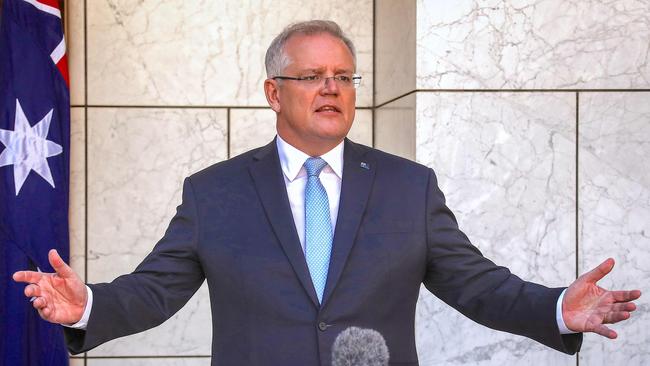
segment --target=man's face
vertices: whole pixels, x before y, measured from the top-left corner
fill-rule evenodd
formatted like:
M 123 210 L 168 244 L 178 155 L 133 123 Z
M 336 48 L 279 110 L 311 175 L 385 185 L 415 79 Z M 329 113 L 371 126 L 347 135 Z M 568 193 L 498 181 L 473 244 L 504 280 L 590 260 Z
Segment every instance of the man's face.
M 270 104 L 277 113 L 277 131 L 283 139 L 309 155 L 321 155 L 336 146 L 347 134 L 351 127 L 355 113 L 356 92 L 353 86 L 343 87 L 332 79 L 314 85 L 296 80 L 266 80 L 265 91 Z M 353 56 L 343 41 L 328 34 L 324 33 L 313 35 L 295 35 L 287 40 L 284 50 L 291 62 L 285 69 L 282 76 L 299 77 L 314 75 L 329 77 L 344 74 L 350 75 L 355 71 Z

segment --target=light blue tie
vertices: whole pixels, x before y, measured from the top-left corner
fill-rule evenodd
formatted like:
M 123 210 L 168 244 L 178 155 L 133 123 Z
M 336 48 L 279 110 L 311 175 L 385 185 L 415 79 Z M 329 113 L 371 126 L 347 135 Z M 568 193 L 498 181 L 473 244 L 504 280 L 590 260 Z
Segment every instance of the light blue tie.
M 308 158 L 304 164 L 308 177 L 305 189 L 305 254 L 306 260 L 315 289 L 318 297 L 319 303 L 322 303 L 322 298 L 326 283 L 331 253 L 333 233 L 331 224 L 328 198 L 327 193 L 319 178 L 320 171 L 328 164 L 323 159 L 319 158 Z

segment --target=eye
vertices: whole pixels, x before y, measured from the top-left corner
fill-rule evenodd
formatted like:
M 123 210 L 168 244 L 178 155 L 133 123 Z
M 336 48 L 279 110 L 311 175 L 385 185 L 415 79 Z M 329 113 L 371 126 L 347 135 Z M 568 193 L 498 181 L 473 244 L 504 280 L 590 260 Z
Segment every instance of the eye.
M 336 78 L 342 82 L 348 83 L 351 82 L 352 78 L 351 76 L 345 75 L 338 75 Z
M 318 81 L 320 80 L 320 76 L 318 75 L 306 75 L 308 76 L 304 76 L 300 79 L 307 81 Z

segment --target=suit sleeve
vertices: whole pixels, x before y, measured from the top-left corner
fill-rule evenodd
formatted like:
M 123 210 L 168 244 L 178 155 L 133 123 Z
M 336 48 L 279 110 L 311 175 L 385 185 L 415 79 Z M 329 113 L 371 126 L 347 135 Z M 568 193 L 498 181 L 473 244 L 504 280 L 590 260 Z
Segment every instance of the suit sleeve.
M 444 195 L 438 187 L 434 172 L 430 170 L 427 194 L 427 268 L 424 283 L 428 290 L 472 320 L 491 328 L 525 336 L 564 353 L 573 354 L 579 350 L 582 340 L 582 334 L 561 335 L 556 320 L 556 305 L 563 288 L 551 288 L 525 281 L 514 275 L 505 267 L 498 266 L 486 258 L 482 254 L 459 229 L 453 213 L 446 207 Z
M 93 305 L 86 330 L 65 329 L 66 341 L 70 352 L 74 354 L 87 351 L 109 340 L 143 331 L 161 324 L 177 312 L 191 297 L 198 290 L 204 279 L 204 274 L 197 256 L 197 248 L 199 220 L 192 185 L 189 178 L 184 181 L 182 202 L 163 237 L 156 245 L 153 250 L 131 274 L 120 276 L 110 283 L 90 284 L 94 296 Z

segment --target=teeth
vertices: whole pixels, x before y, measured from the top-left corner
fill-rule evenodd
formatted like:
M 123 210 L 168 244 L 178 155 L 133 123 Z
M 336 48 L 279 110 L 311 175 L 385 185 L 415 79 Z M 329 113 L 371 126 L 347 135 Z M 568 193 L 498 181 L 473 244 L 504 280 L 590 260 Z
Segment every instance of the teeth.
M 324 111 L 336 111 L 336 109 L 332 107 L 321 107 L 323 108 L 319 108 L 319 110 Z

